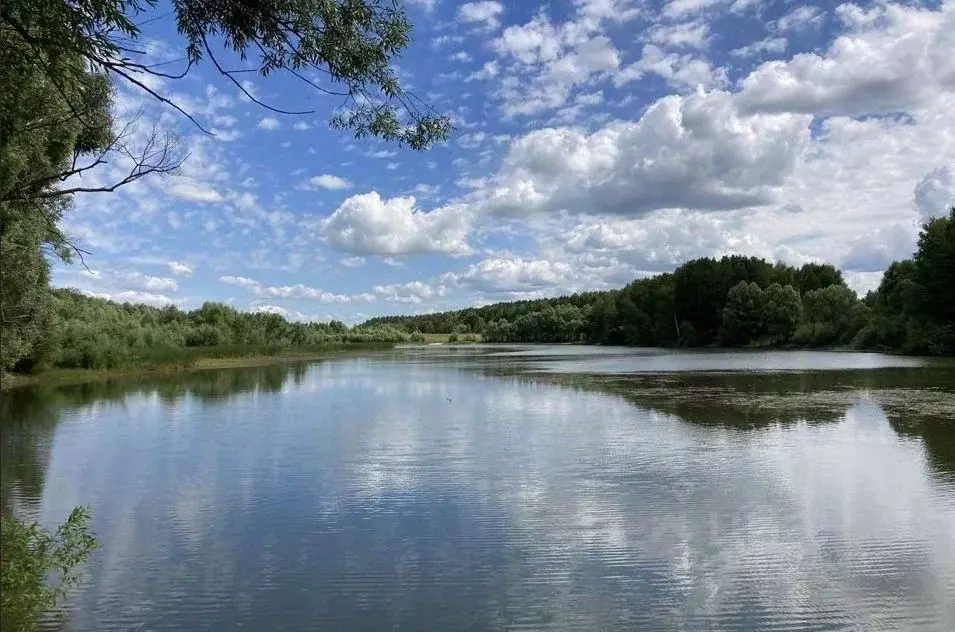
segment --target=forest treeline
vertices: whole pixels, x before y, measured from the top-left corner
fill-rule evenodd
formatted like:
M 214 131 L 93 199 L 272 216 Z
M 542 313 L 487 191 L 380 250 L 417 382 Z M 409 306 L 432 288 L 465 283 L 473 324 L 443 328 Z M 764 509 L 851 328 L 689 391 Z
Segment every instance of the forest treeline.
M 31 354 L 19 359 L 13 367 L 23 372 L 45 367 L 68 368 L 111 369 L 140 364 L 174 363 L 209 356 L 275 355 L 284 352 L 319 350 L 338 345 L 393 343 L 423 340 L 405 331 L 388 325 L 348 327 L 341 322 L 291 322 L 277 314 L 239 311 L 225 303 L 207 302 L 197 309 L 186 312 L 174 306 L 159 308 L 141 304 L 118 303 L 103 299 L 90 297 L 71 289 L 52 290 L 52 321 L 47 335 L 31 348 Z
M 860 298 L 846 284 L 841 272 L 832 265 L 809 263 L 798 268 L 753 257 L 735 256 L 691 260 L 670 273 L 639 279 L 618 290 L 582 293 L 558 298 L 516 301 L 434 314 L 372 318 L 365 326 L 394 326 L 411 333 L 480 333 L 489 342 L 559 343 L 566 342 L 650 346 L 762 345 L 837 346 L 918 354 L 955 355 L 955 207 L 947 216 L 933 219 L 922 227 L 914 258 L 891 263 L 877 289 Z

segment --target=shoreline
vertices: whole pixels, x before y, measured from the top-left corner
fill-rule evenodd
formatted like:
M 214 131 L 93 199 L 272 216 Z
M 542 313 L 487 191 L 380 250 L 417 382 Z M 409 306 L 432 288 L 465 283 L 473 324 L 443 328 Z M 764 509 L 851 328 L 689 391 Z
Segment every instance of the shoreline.
M 111 369 L 53 368 L 33 374 L 11 373 L 4 375 L 0 390 L 5 391 L 24 388 L 70 386 L 88 383 L 154 377 L 166 377 L 207 370 L 247 368 L 297 362 L 314 362 L 354 353 L 392 349 L 394 344 L 364 345 L 297 352 L 291 351 L 278 354 L 238 355 L 234 356 L 198 358 L 187 362 L 176 362 L 134 365 Z
M 359 344 L 305 351 L 287 351 L 275 354 L 264 353 L 216 357 L 213 351 L 210 356 L 180 361 L 138 364 L 111 369 L 54 368 L 31 374 L 7 373 L 0 384 L 0 391 L 34 387 L 53 387 L 77 385 L 86 383 L 154 377 L 166 377 L 207 370 L 246 368 L 296 362 L 314 362 L 354 353 L 394 349 L 399 343 L 384 343 L 380 344 Z M 873 353 L 900 356 L 910 355 L 890 351 L 833 346 L 823 347 L 803 347 L 788 345 L 743 346 L 735 347 L 715 345 L 693 347 L 685 349 L 745 351 L 803 351 Z M 477 344 L 509 346 L 526 344 L 564 346 L 578 345 L 599 348 L 632 348 L 627 346 L 584 343 L 526 343 L 486 342 L 473 340 L 452 342 L 447 339 L 448 334 L 429 334 L 431 340 L 416 344 L 432 347 L 471 346 Z

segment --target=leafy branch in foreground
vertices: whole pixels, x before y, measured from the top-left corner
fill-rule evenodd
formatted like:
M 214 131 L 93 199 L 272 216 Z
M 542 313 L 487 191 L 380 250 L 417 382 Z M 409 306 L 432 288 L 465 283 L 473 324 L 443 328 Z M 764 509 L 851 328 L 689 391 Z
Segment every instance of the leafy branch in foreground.
M 278 71 L 290 75 L 319 94 L 342 97 L 340 112 L 331 119 L 334 127 L 353 130 L 358 137 L 369 135 L 422 150 L 446 138 L 452 129 L 450 121 L 401 86 L 394 61 L 410 43 L 412 26 L 398 0 L 171 0 L 179 33 L 185 38 L 184 57 L 172 62 L 181 65 L 177 71 L 166 70 L 170 62 L 150 63 L 139 37 L 148 13 L 157 9 L 158 0 L 11 0 L 0 12 L 0 25 L 28 45 L 32 54 L 23 63 L 30 64 L 59 84 L 65 72 L 78 72 L 60 61 L 60 56 L 78 56 L 87 62 L 79 71 L 101 72 L 176 109 L 203 130 L 202 124 L 157 87 L 153 78 L 180 80 L 205 58 L 217 72 L 258 105 L 283 114 L 309 114 L 315 110 L 291 110 L 264 103 L 243 84 L 239 77 L 253 72 L 264 77 Z M 244 66 L 231 69 L 220 56 L 224 52 L 238 58 Z
M 89 527 L 91 513 L 88 507 L 76 507 L 68 519 L 53 532 L 43 529 L 36 523 L 26 523 L 10 516 L 2 516 L 2 548 L 0 552 L 0 578 L 2 593 L 2 632 L 19 632 L 33 629 L 39 617 L 55 608 L 58 602 L 79 583 L 81 576 L 79 568 L 99 545 Z M 54 578 L 53 583 L 47 580 L 51 574 Z

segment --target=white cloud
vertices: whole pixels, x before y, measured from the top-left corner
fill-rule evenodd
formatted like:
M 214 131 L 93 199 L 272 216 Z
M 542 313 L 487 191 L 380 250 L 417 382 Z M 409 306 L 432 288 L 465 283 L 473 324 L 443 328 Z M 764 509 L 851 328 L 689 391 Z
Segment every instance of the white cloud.
M 115 293 L 103 293 L 83 291 L 84 294 L 97 298 L 103 298 L 121 303 L 144 304 L 159 307 L 164 307 L 177 304 L 181 302 L 162 294 L 134 291 L 126 291 Z
M 343 266 L 351 268 L 356 268 L 364 266 L 366 262 L 365 258 L 357 256 L 343 257 L 340 262 Z
M 820 24 L 825 17 L 825 13 L 817 7 L 813 7 L 805 5 L 797 8 L 775 22 L 775 30 L 779 32 L 787 32 L 796 31 Z
M 634 80 L 638 80 L 648 73 L 656 74 L 665 79 L 672 86 L 679 89 L 690 89 L 699 86 L 709 89 L 723 87 L 727 82 L 726 69 L 712 67 L 709 61 L 686 54 L 666 53 L 656 45 L 648 44 L 643 49 L 643 55 L 640 60 L 622 69 L 614 78 L 615 84 L 619 86 Z
M 256 313 L 275 314 L 285 318 L 289 316 L 289 310 L 286 309 L 280 306 L 268 304 L 256 304 L 251 311 Z
M 258 281 L 247 277 L 227 275 L 219 278 L 222 283 L 244 287 L 251 287 L 261 285 Z
M 252 294 L 258 297 L 304 300 L 309 300 L 326 303 L 333 303 L 346 304 L 354 302 L 372 302 L 377 298 L 373 295 L 367 293 L 351 295 L 329 292 L 302 284 L 283 286 L 265 286 L 256 284 L 248 287 Z
M 742 109 L 750 111 L 780 111 L 809 113 L 819 116 L 857 116 L 873 113 L 907 111 L 933 102 L 941 92 L 952 92 L 955 87 L 955 4 L 949 1 L 939 12 L 895 5 L 879 6 L 867 11 L 845 4 L 836 12 L 850 30 L 832 42 L 824 55 L 808 53 L 800 54 L 787 61 L 766 62 L 742 81 L 739 99 Z
M 346 179 L 330 174 L 323 174 L 309 178 L 308 185 L 313 188 L 322 188 L 328 190 L 343 190 L 351 188 L 352 184 Z
M 450 61 L 461 62 L 469 62 L 473 60 L 470 54 L 465 51 L 459 51 L 447 57 Z
M 652 28 L 649 33 L 650 42 L 668 47 L 685 47 L 702 49 L 707 47 L 709 36 L 709 27 L 707 23 L 702 21 L 693 21 L 673 24 L 661 24 Z
M 941 166 L 927 173 L 917 184 L 914 191 L 914 201 L 920 220 L 926 222 L 932 218 L 945 215 L 955 204 L 955 160 L 950 164 Z
M 402 284 L 380 285 L 373 287 L 373 293 L 388 302 L 412 304 L 420 304 L 423 300 L 432 299 L 443 295 L 445 290 L 441 285 L 437 288 L 419 281 L 413 281 Z
M 409 4 L 417 6 L 429 12 L 433 10 L 435 6 L 437 0 L 406 0 Z
M 620 64 L 620 53 L 606 36 L 593 36 L 544 64 L 539 74 L 531 81 L 516 75 L 509 75 L 501 81 L 497 96 L 503 101 L 502 110 L 505 116 L 528 115 L 559 107 L 566 103 L 574 88 L 589 81 L 597 74 L 615 72 Z
M 916 238 L 916 226 L 911 222 L 905 223 L 894 223 L 881 227 L 858 236 L 851 240 L 848 253 L 839 263 L 840 268 L 847 271 L 870 272 L 877 272 L 883 270 L 894 261 L 910 257 L 912 253 L 912 246 Z
M 576 9 L 570 19 L 559 23 L 553 23 L 543 9 L 525 24 L 508 26 L 491 44 L 501 66 L 506 68 L 503 77 L 496 82 L 497 90 L 494 95 L 501 103 L 501 111 L 507 117 L 530 115 L 564 106 L 579 86 L 588 85 L 609 77 L 616 73 L 621 63 L 621 53 L 606 34 L 605 23 L 626 21 L 640 13 L 627 2 L 611 0 L 589 0 L 575 3 Z
M 636 216 L 655 209 L 683 207 L 711 209 L 733 209 L 771 202 L 796 166 L 796 161 L 809 142 L 808 116 L 790 114 L 742 116 L 736 111 L 732 95 L 721 92 L 666 97 L 653 104 L 638 122 L 615 122 L 591 134 L 575 128 L 547 128 L 532 132 L 514 141 L 492 186 L 481 192 L 482 204 L 493 212 L 517 215 L 566 210 L 578 214 L 612 214 Z
M 305 121 L 298 121 L 293 125 L 293 129 L 300 131 L 305 131 L 311 129 L 312 125 Z
M 568 263 L 543 260 L 533 260 L 518 258 L 503 259 L 498 257 L 484 260 L 469 266 L 462 272 L 449 272 L 442 276 L 442 281 L 456 285 L 463 285 L 479 291 L 494 293 L 520 293 L 563 286 L 574 272 Z
M 241 131 L 234 129 L 222 129 L 214 126 L 210 131 L 214 134 L 216 141 L 231 142 L 243 137 Z
M 480 70 L 470 73 L 464 80 L 466 83 L 474 81 L 478 81 L 490 79 L 496 77 L 499 73 L 499 65 L 496 60 L 492 60 L 485 63 Z
M 138 272 L 133 271 L 131 272 L 119 273 L 116 277 L 117 281 L 127 287 L 154 292 L 159 292 L 176 291 L 179 285 L 175 279 L 164 277 L 154 277 Z
M 731 50 L 730 55 L 737 57 L 750 57 L 774 55 L 784 53 L 788 46 L 788 41 L 786 38 L 769 36 L 746 46 Z
M 664 8 L 663 14 L 669 17 L 675 18 L 679 18 L 695 14 L 716 6 L 722 4 L 725 0 L 670 0 Z
M 256 86 L 251 80 L 242 80 L 240 84 L 244 92 L 240 91 L 239 100 L 247 103 L 252 102 L 248 95 L 250 95 L 255 98 L 258 98 Z
M 478 147 L 486 140 L 487 136 L 486 132 L 478 132 L 462 134 L 457 139 L 457 143 L 464 148 L 472 149 Z
M 237 276 L 222 276 L 219 280 L 224 283 L 245 288 L 255 296 L 261 298 L 305 300 L 311 300 L 320 302 L 345 304 L 355 302 L 370 302 L 376 299 L 374 295 L 366 293 L 352 295 L 330 292 L 302 284 L 298 284 L 282 286 L 267 286 L 256 280 L 247 277 Z
M 462 42 L 464 38 L 460 36 L 450 35 L 443 35 L 433 38 L 431 41 L 431 46 L 434 48 L 439 48 L 447 44 L 458 43 Z
M 668 210 L 652 213 L 640 219 L 604 219 L 585 221 L 568 228 L 559 237 L 569 252 L 583 254 L 608 254 L 621 259 L 641 270 L 656 271 L 670 269 L 689 259 L 746 251 L 746 254 L 756 254 L 752 245 L 758 238 L 745 232 L 739 217 L 678 210 Z
M 329 217 L 321 221 L 319 228 L 326 241 L 335 248 L 360 255 L 399 255 L 429 253 L 464 254 L 471 252 L 466 240 L 470 222 L 463 209 L 457 206 L 447 206 L 427 213 L 416 208 L 414 197 L 399 197 L 383 200 L 377 192 L 351 196 Z
M 184 276 L 188 277 L 192 275 L 194 271 L 189 265 L 176 261 L 169 261 L 167 265 L 171 273 L 177 276 Z
M 220 202 L 224 199 L 222 195 L 212 187 L 196 182 L 191 182 L 181 179 L 176 181 L 167 190 L 168 195 L 181 199 L 196 202 Z
M 556 59 L 565 44 L 564 40 L 565 36 L 550 20 L 546 14 L 540 13 L 526 24 L 509 26 L 492 43 L 492 48 L 502 57 L 514 59 L 525 65 L 539 64 Z
M 271 131 L 278 130 L 281 126 L 281 122 L 277 118 L 273 117 L 263 117 L 259 122 L 257 126 L 260 129 Z
M 496 29 L 500 24 L 500 17 L 504 10 L 503 5 L 499 2 L 491 0 L 482 0 L 475 2 L 468 2 L 460 6 L 457 13 L 457 18 L 458 22 L 466 24 L 477 24 L 482 26 L 487 29 Z

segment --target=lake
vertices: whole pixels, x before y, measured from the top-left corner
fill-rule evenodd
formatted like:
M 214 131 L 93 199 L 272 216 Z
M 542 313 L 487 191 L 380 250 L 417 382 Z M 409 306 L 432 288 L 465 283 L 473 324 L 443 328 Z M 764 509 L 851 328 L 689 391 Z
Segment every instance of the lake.
M 69 600 L 66 629 L 79 631 L 378 630 L 955 630 L 955 367 L 949 362 L 855 353 L 694 351 L 479 345 L 407 347 L 316 362 L 199 372 L 176 377 L 3 393 L 2 486 L 4 508 L 55 525 L 76 505 L 90 503 L 101 547 L 86 566 L 87 579 Z

